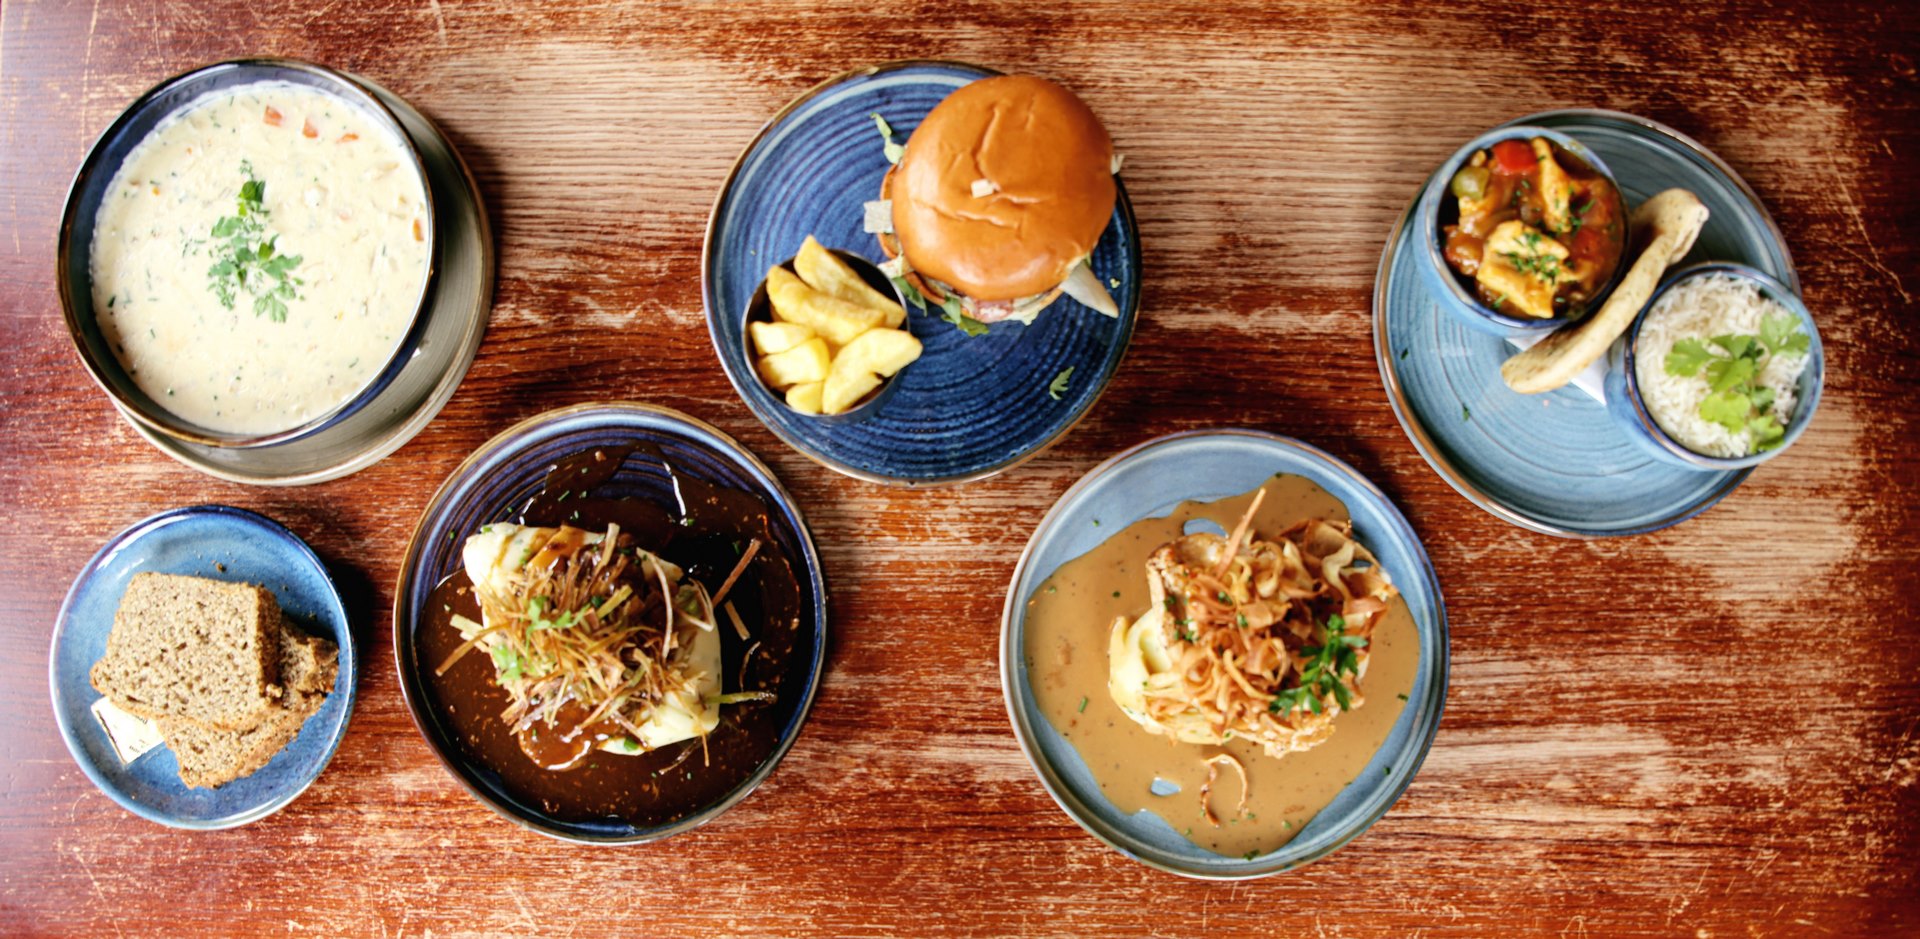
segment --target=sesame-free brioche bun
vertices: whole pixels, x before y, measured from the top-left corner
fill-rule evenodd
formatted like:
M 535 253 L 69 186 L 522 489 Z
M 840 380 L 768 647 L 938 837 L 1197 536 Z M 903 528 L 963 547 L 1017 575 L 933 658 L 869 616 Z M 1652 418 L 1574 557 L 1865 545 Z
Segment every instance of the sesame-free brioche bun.
M 964 85 L 938 104 L 914 130 L 887 184 L 895 234 L 911 268 L 952 286 L 976 301 L 1008 301 L 1053 291 L 1066 278 L 1073 264 L 1089 255 L 1109 222 L 1117 194 L 1112 172 L 1113 144 L 1105 128 L 1084 102 L 1059 84 L 1033 76 L 996 76 Z M 976 181 L 985 179 L 995 190 L 976 197 Z

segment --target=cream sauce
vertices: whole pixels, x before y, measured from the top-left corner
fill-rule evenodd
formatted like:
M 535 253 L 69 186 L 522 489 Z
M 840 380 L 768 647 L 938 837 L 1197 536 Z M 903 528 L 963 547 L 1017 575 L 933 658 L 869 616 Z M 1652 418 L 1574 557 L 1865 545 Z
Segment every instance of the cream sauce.
M 1269 852 L 1285 844 L 1363 770 L 1389 735 L 1411 691 L 1419 659 L 1419 637 L 1405 601 L 1397 596 L 1375 627 L 1365 678 L 1358 683 L 1366 702 L 1334 719 L 1334 735 L 1316 748 L 1274 759 L 1251 742 L 1235 740 L 1223 746 L 1188 745 L 1150 732 L 1126 716 L 1109 695 L 1107 647 L 1110 627 L 1117 616 L 1138 617 L 1150 608 L 1144 562 L 1156 548 L 1182 535 L 1189 519 L 1208 519 L 1230 532 L 1252 500 L 1252 492 L 1210 503 L 1183 502 L 1164 518 L 1143 519 L 1121 530 L 1092 551 L 1061 566 L 1029 599 L 1024 641 L 1036 702 L 1051 725 L 1074 746 L 1113 805 L 1126 814 L 1150 810 L 1200 847 L 1228 857 Z M 1344 505 L 1308 479 L 1278 475 L 1263 486 L 1268 491 L 1252 529 L 1267 538 L 1306 518 L 1348 519 Z M 1201 814 L 1200 791 L 1207 778 L 1206 757 L 1230 752 L 1246 768 L 1249 783 L 1245 811 L 1236 815 L 1242 784 L 1230 767 L 1221 767 L 1209 800 L 1222 825 L 1213 829 Z M 1178 793 L 1157 796 L 1152 790 L 1156 779 L 1179 787 Z
M 400 140 L 359 107 L 306 86 L 264 81 L 208 95 L 157 125 L 127 156 L 100 205 L 90 251 L 94 311 L 106 340 L 135 383 L 165 409 L 190 423 L 225 433 L 264 434 L 295 428 L 348 402 L 383 370 L 408 329 L 423 292 L 429 264 L 430 224 L 424 180 Z M 233 300 L 229 309 L 216 290 L 215 265 L 232 258 L 232 236 L 213 237 L 220 220 L 238 216 L 242 187 L 251 178 L 261 181 L 262 227 L 248 244 L 273 239 L 273 254 L 300 258 L 287 274 L 297 279 L 278 321 L 271 306 L 256 314 L 256 297 L 278 281 L 249 270 L 245 284 L 226 276 Z

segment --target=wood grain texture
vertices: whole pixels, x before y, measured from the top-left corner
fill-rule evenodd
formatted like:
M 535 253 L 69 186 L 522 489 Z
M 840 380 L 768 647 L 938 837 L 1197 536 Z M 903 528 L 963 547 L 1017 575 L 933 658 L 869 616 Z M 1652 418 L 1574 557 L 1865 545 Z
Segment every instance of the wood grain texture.
M 1920 149 L 1920 8 L 1874 3 L 1497 4 L 953 3 L 326 2 L 6 2 L 0 13 L 0 565 L 0 932 L 15 934 L 460 936 L 513 934 L 1586 936 L 1911 935 L 1920 930 L 1920 472 L 1912 458 L 1920 375 L 1920 194 L 1899 162 Z M 1107 455 L 1156 433 L 1224 425 L 1257 426 L 1319 444 L 1374 478 L 1406 511 L 1436 560 L 1452 617 L 1452 686 L 1438 742 L 1408 794 L 1371 832 L 1324 863 L 1252 884 L 1195 884 L 1132 864 L 1083 833 L 1049 801 L 1010 735 L 994 662 L 1002 594 L 1034 521 L 1073 480 Z M 812 722 L 771 781 L 729 815 L 690 835 L 638 850 L 591 850 L 523 834 L 475 802 L 435 762 L 405 715 L 392 669 L 388 611 L 400 553 L 424 500 L 463 456 L 498 430 L 549 405 L 636 396 L 712 421 L 771 462 L 809 513 L 832 585 L 833 650 Z M 1003 477 L 957 490 L 899 492 L 835 477 L 779 444 L 734 397 L 708 345 L 697 285 L 700 239 L 716 185 L 765 117 L 811 84 L 855 65 L 910 56 L 946 56 L 1063 77 L 1105 118 L 1123 152 L 1146 252 L 1144 315 L 1123 371 L 1087 421 L 1053 451 Z M 1556 106 L 1604 106 L 1656 118 L 1700 139 L 1746 175 L 1785 230 L 1829 351 L 1828 392 L 1805 439 L 1702 518 L 1653 535 L 1600 542 L 1561 541 L 1503 525 L 1456 495 L 1423 463 L 1392 417 L 1373 362 L 1367 307 L 1381 242 L 1425 174 L 1461 141 L 1510 116 Z M 52 288 L 54 234 L 66 184 L 94 135 L 151 82 L 195 65 L 244 54 L 295 55 L 374 76 L 441 122 L 475 167 L 496 221 L 502 281 L 480 360 L 443 416 L 396 456 L 349 479 L 293 492 L 253 489 L 199 477 L 149 448 L 117 420 L 70 351 Z M 250 507 L 288 524 L 344 576 L 367 653 L 359 712 L 329 771 L 286 812 L 232 833 L 173 833 L 128 815 L 91 787 L 60 744 L 46 694 L 47 637 L 67 581 L 110 533 L 156 510 L 205 501 Z

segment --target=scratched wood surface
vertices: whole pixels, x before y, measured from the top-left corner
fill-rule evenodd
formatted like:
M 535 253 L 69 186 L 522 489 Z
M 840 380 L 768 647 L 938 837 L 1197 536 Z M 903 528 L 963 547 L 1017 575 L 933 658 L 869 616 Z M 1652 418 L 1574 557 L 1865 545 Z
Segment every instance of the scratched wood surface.
M 1920 928 L 1920 547 L 1913 397 L 1919 386 L 1920 199 L 1900 161 L 1920 149 L 1920 18 L 1911 4 L 1691 3 L 1634 12 L 1625 5 L 1156 3 L 648 4 L 566 0 L 282 3 L 6 0 L 0 21 L 0 756 L 0 933 L 89 935 L 936 934 L 1454 936 L 1911 935 Z M 1014 744 L 994 660 L 1003 590 L 1035 520 L 1073 480 L 1107 455 L 1157 433 L 1229 424 L 1298 435 L 1355 464 L 1402 505 L 1436 561 L 1452 615 L 1452 685 L 1438 742 L 1404 799 L 1370 833 L 1320 865 L 1255 883 L 1213 886 L 1156 873 L 1106 850 L 1053 806 Z M 797 746 L 763 789 L 713 825 L 654 847 L 596 851 L 523 834 L 475 802 L 436 763 L 406 716 L 393 675 L 388 612 L 400 554 L 424 499 L 464 455 L 507 424 L 560 403 L 637 396 L 714 422 L 771 462 L 809 513 L 831 581 L 834 648 L 816 709 Z M 1144 315 L 1125 368 L 1087 421 L 1052 452 L 1003 477 L 952 491 L 898 492 L 833 476 L 780 445 L 734 397 L 706 340 L 697 279 L 700 239 L 716 185 L 763 119 L 797 93 L 848 67 L 911 55 L 951 57 L 1064 78 L 1104 117 L 1123 151 L 1146 251 Z M 1588 544 L 1508 528 L 1469 504 L 1428 470 L 1395 422 L 1375 372 L 1367 311 L 1381 241 L 1425 174 L 1461 141 L 1503 119 L 1552 106 L 1608 106 L 1667 122 L 1716 149 L 1755 186 L 1784 228 L 1829 350 L 1828 393 L 1805 439 L 1702 518 L 1654 535 Z M 69 348 L 52 288 L 54 233 L 67 181 L 93 137 L 148 84 L 194 65 L 250 53 L 299 56 L 374 76 L 440 121 L 475 167 L 497 223 L 501 284 L 485 347 L 451 407 L 405 450 L 358 476 L 301 491 L 257 490 L 200 477 L 147 447 L 116 418 Z M 367 652 L 359 710 L 333 764 L 305 796 L 276 817 L 224 834 L 173 833 L 124 813 L 89 784 L 60 744 L 46 693 L 47 637 L 67 582 L 108 534 L 154 511 L 207 501 L 251 507 L 302 534 L 344 576 Z

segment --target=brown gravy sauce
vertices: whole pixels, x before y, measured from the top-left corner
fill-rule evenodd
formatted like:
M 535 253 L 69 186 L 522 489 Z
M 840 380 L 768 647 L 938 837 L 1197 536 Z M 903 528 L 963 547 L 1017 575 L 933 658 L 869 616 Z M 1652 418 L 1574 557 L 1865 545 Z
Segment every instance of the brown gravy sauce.
M 1274 760 L 1252 742 L 1236 740 L 1221 746 L 1186 744 L 1152 733 L 1125 716 L 1107 691 L 1109 627 L 1117 616 L 1138 617 L 1150 607 L 1144 562 L 1155 549 L 1185 533 L 1187 521 L 1206 518 L 1230 532 L 1250 503 L 1256 490 L 1214 502 L 1183 502 L 1166 517 L 1144 519 L 1125 527 L 1088 553 L 1061 566 L 1028 600 L 1024 643 L 1036 701 L 1049 723 L 1071 742 L 1100 785 L 1104 796 L 1124 814 L 1151 811 L 1200 847 L 1227 856 L 1270 852 L 1285 844 L 1363 770 L 1390 733 L 1413 686 L 1419 657 L 1419 637 L 1405 601 L 1397 596 L 1374 629 L 1366 675 L 1360 684 L 1365 704 L 1336 718 L 1334 735 L 1318 747 Z M 1281 475 L 1263 484 L 1267 493 L 1252 530 L 1267 538 L 1308 517 L 1347 520 L 1346 506 L 1306 478 Z M 1246 769 L 1249 783 L 1245 813 L 1234 815 L 1242 787 L 1231 767 L 1221 767 L 1210 797 L 1221 826 L 1211 828 L 1202 815 L 1199 794 L 1208 774 L 1204 759 L 1223 752 L 1234 755 Z M 1152 789 L 1157 779 L 1180 787 L 1177 793 L 1157 796 Z
M 674 474 L 687 513 L 640 499 L 600 497 L 594 490 L 611 480 L 628 456 L 664 462 L 657 450 L 603 447 L 559 460 L 550 470 L 541 491 L 510 517 L 528 525 L 570 525 L 601 532 L 612 522 L 713 590 L 729 575 L 748 539 L 759 538 L 763 546 L 728 595 L 750 630 L 750 639 L 741 641 L 728 621 L 722 622 L 722 691 L 771 690 L 779 696 L 772 704 L 723 705 L 719 725 L 705 739 L 673 744 L 643 755 L 621 755 L 593 749 L 566 770 L 545 769 L 523 750 L 521 739 L 499 717 L 510 699 L 494 682 L 489 656 L 467 654 L 440 676 L 434 670 L 463 642 L 450 620 L 456 612 L 478 622 L 481 615 L 464 570 L 456 570 L 436 587 L 416 636 L 431 706 L 463 757 L 495 773 L 507 794 L 562 821 L 620 820 L 640 828 L 665 824 L 709 806 L 753 773 L 778 744 L 782 730 L 803 697 L 811 662 L 799 645 L 808 620 L 796 571 L 773 537 L 770 510 L 756 494 L 709 485 L 684 474 Z M 556 751 L 545 762 L 563 762 Z

